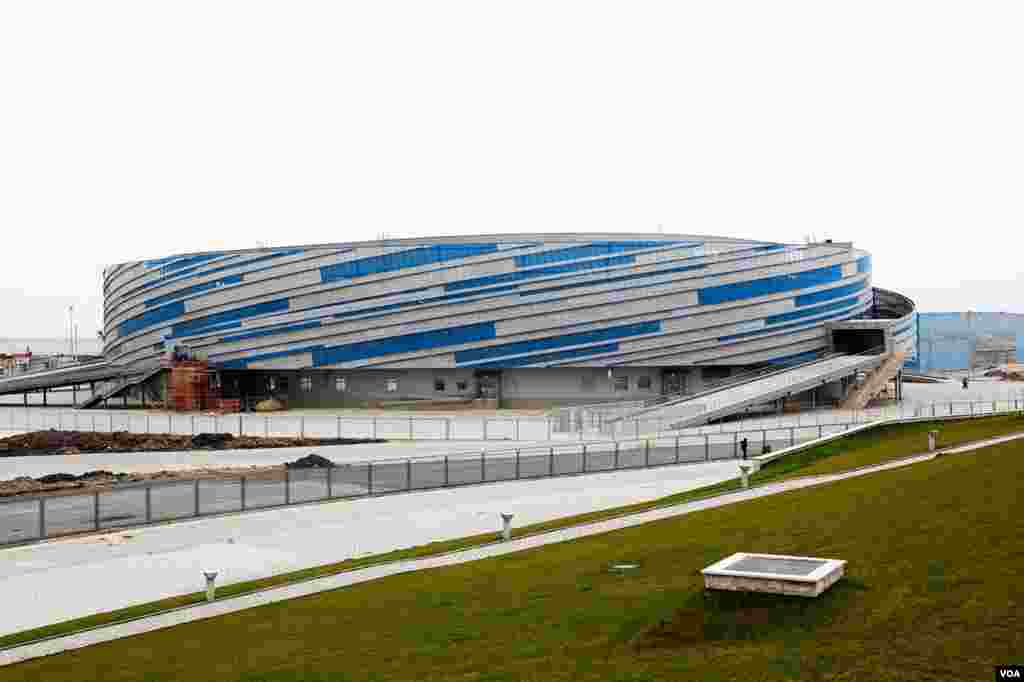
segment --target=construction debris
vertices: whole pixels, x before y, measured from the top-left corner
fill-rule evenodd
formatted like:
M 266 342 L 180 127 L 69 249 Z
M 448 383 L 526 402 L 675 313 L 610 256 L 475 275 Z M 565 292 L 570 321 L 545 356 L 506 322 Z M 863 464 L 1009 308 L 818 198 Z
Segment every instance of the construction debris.
M 157 482 L 203 480 L 235 480 L 244 475 L 247 479 L 265 481 L 285 481 L 285 465 L 257 466 L 253 465 L 247 468 L 229 467 L 211 467 L 183 470 L 165 470 L 153 473 L 115 473 L 103 470 L 91 471 L 78 476 L 66 473 L 49 474 L 35 479 L 24 476 L 6 481 L 0 481 L 0 497 L 74 494 L 115 489 L 121 484 L 152 481 Z
M 175 451 L 203 449 L 230 450 L 353 444 L 386 442 L 378 439 L 343 438 L 339 439 L 254 437 L 205 433 L 193 436 L 162 434 L 135 434 L 127 432 L 90 432 L 49 430 L 16 435 L 0 440 L 0 457 L 71 454 L 98 452 L 138 452 Z
M 284 404 L 280 401 L 272 398 L 255 403 L 255 412 L 267 412 L 280 411 L 285 409 Z
M 324 457 L 312 453 L 293 462 L 286 463 L 285 466 L 290 469 L 319 468 L 332 468 L 336 466 L 332 461 Z
M 1008 365 L 992 369 L 984 373 L 984 376 L 1009 381 L 1024 381 L 1024 365 L 1016 364 L 1008 364 Z

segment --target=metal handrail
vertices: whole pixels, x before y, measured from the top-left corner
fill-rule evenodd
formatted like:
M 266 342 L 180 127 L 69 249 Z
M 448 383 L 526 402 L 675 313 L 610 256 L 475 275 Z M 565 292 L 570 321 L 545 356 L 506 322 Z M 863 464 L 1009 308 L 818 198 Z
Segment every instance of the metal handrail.
M 659 396 L 646 401 L 645 407 L 651 407 L 661 405 L 680 398 L 685 398 L 689 399 L 711 393 L 743 383 L 747 383 L 749 380 L 784 372 L 841 354 L 827 353 L 821 352 L 820 356 L 807 362 L 783 367 L 775 366 L 761 367 L 732 375 L 708 384 L 704 384 L 701 390 L 691 393 L 684 391 L 678 393 Z
M 852 354 L 836 352 L 822 352 L 820 356 L 808 361 L 783 367 L 761 368 L 732 376 L 704 390 L 692 394 L 671 396 L 666 400 L 645 407 L 643 411 L 658 407 L 663 407 L 678 402 L 685 402 L 729 389 L 774 375 L 782 374 L 839 357 L 856 357 L 874 355 L 878 355 L 884 352 L 885 346 L 881 345 L 856 354 Z M 610 422 L 629 420 L 629 415 L 608 420 Z M 641 416 L 642 411 L 631 416 L 636 417 Z

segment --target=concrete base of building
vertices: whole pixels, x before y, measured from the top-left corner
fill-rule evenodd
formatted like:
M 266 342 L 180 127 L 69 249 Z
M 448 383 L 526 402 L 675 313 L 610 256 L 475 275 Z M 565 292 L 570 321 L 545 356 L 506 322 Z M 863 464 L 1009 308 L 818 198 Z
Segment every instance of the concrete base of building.
M 709 382 L 721 380 L 739 372 L 744 368 L 713 367 L 545 368 L 475 369 L 471 368 L 427 369 L 227 370 L 220 373 L 225 397 L 238 397 L 246 401 L 273 396 L 292 408 L 338 407 L 343 408 L 378 408 L 395 407 L 417 410 L 491 409 L 495 408 L 544 409 L 555 406 L 591 404 L 605 402 L 645 400 L 664 394 L 698 391 Z

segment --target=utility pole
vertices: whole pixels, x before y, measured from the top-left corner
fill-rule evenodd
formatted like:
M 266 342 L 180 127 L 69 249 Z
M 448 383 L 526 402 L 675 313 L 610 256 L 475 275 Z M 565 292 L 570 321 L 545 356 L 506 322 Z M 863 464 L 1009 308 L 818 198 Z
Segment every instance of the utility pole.
M 66 328 L 68 345 L 69 355 L 73 355 L 73 305 L 68 306 L 68 323 Z

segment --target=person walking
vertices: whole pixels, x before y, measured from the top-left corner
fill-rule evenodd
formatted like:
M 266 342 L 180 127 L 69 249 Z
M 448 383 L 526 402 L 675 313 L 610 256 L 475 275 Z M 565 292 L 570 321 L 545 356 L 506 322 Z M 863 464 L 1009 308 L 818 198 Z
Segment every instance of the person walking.
M 965 376 L 962 380 L 962 386 L 964 390 L 968 389 L 969 381 L 968 377 Z
M 748 438 L 743 438 L 740 442 L 740 446 L 742 454 L 742 459 L 747 460 L 748 444 Z

